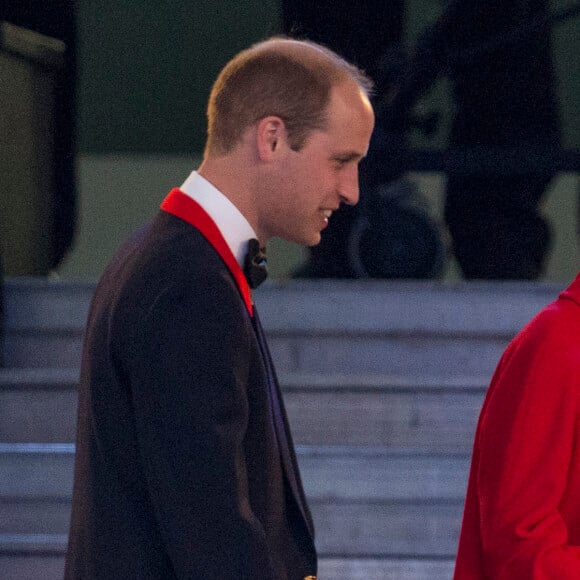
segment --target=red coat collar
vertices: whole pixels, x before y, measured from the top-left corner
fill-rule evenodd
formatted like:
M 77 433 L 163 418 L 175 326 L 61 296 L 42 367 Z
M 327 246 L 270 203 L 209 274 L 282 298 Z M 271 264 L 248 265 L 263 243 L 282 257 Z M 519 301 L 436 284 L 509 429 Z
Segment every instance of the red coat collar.
M 218 227 L 208 214 L 198 203 L 178 189 L 171 190 L 161 205 L 161 209 L 187 222 L 199 231 L 208 241 L 220 256 L 230 271 L 236 283 L 249 314 L 253 317 L 253 307 L 250 288 L 243 272 Z

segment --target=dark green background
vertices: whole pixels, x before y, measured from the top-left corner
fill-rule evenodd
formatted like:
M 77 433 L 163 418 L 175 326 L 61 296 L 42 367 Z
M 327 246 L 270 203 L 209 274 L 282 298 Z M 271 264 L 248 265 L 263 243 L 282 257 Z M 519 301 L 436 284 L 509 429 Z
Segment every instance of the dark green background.
M 79 152 L 89 154 L 112 153 L 149 153 L 175 155 L 200 155 L 205 141 L 205 105 L 212 82 L 223 65 L 237 52 L 254 42 L 281 31 L 281 0 L 78 0 L 79 116 L 78 130 Z M 555 26 L 553 34 L 554 63 L 559 83 L 559 96 L 565 148 L 580 148 L 580 17 Z M 411 135 L 413 146 L 445 147 L 447 139 L 447 126 L 451 104 L 446 79 L 441 79 L 417 106 L 429 110 L 438 110 L 442 117 L 438 133 L 429 143 Z M 406 0 L 405 37 L 407 47 L 412 47 L 418 34 L 436 18 L 443 6 L 443 0 Z M 569 6 L 578 0 L 552 0 L 552 9 L 557 11 Z
M 274 0 L 247 0 L 240 2 L 215 0 L 80 0 L 78 7 L 79 73 L 79 150 L 84 153 L 130 152 L 181 154 L 201 153 L 205 139 L 205 103 L 214 78 L 225 63 L 237 52 L 252 43 L 280 31 L 278 2 Z

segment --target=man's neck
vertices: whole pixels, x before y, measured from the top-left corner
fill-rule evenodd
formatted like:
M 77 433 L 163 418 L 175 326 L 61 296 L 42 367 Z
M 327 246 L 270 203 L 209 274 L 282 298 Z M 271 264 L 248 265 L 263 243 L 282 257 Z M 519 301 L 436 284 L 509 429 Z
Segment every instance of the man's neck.
M 262 239 L 258 221 L 258 202 L 255 198 L 247 166 L 243 171 L 238 169 L 240 162 L 235 154 L 222 157 L 212 157 L 204 159 L 198 170 L 199 175 L 203 177 L 227 197 L 245 217 L 255 231 L 261 244 L 265 245 L 265 240 Z

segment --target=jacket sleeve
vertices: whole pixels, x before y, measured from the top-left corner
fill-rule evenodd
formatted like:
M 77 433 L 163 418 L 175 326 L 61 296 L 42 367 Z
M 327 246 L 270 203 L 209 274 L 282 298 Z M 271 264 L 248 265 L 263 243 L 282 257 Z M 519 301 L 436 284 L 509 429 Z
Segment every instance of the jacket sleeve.
M 156 299 L 148 311 L 136 322 L 133 343 L 126 348 L 134 353 L 125 367 L 131 387 L 139 449 L 150 495 L 161 533 L 177 577 L 181 579 L 202 578 L 274 580 L 263 528 L 250 507 L 243 441 L 250 413 L 247 394 L 251 343 L 244 307 L 230 281 L 215 273 L 209 278 L 188 288 L 183 284 L 169 285 Z
M 482 413 L 476 443 L 479 455 L 475 476 L 477 481 L 484 568 L 487 577 L 497 580 L 568 580 L 580 578 L 580 546 L 568 545 L 568 529 L 559 509 L 566 492 L 572 458 L 577 446 L 578 392 L 580 385 L 580 349 L 578 345 L 577 329 L 574 324 L 559 324 L 560 315 L 548 312 L 523 331 L 506 352 L 495 374 Z

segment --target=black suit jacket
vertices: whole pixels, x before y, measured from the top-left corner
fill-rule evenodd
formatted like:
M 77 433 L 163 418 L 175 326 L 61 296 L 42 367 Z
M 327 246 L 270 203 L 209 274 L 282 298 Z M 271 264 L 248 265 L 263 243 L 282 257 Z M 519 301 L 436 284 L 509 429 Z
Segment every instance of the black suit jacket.
M 73 504 L 65 579 L 101 580 L 239 579 L 293 580 L 317 573 L 311 518 L 306 505 L 279 389 L 258 319 L 250 316 L 230 271 L 202 234 L 187 222 L 161 211 L 154 221 L 121 248 L 99 282 L 89 314 L 82 360 Z

